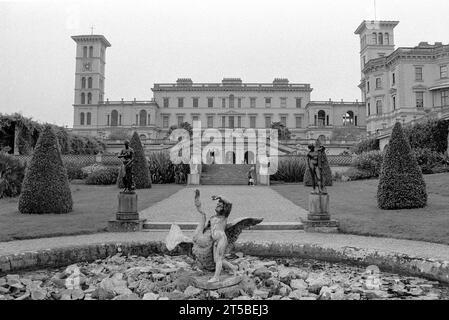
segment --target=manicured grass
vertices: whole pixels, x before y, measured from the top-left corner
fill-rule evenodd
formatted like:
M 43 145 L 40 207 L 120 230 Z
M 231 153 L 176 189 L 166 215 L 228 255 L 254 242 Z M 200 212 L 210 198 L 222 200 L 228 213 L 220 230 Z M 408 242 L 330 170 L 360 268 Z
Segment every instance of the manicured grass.
M 332 216 L 340 221 L 341 231 L 345 233 L 418 240 L 440 243 L 449 244 L 449 173 L 424 176 L 426 182 L 428 195 L 428 206 L 421 209 L 398 210 L 386 211 L 378 208 L 376 198 L 378 180 L 371 180 L 337 183 L 332 187 L 328 187 L 330 198 L 330 212 Z M 307 188 L 300 184 L 278 184 L 271 187 L 296 204 L 304 208 L 308 209 L 308 198 L 311 188 Z
M 21 214 L 18 210 L 18 198 L 0 199 L 0 241 L 6 241 L 42 237 L 92 233 L 105 231 L 107 226 L 107 221 L 113 219 L 117 210 L 118 201 L 117 196 L 119 189 L 115 186 L 95 186 L 79 184 L 72 184 L 71 188 L 74 205 L 73 206 L 73 212 L 66 214 L 53 214 L 35 215 Z M 182 185 L 169 184 L 165 185 L 153 185 L 151 189 L 145 189 L 137 190 L 138 198 L 138 211 L 142 210 L 182 189 Z

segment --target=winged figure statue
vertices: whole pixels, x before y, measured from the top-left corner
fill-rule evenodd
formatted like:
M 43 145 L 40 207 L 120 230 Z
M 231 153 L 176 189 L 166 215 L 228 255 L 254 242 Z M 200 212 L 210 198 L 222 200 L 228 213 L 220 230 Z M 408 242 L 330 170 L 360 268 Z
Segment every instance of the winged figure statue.
M 207 220 L 205 212 L 202 209 L 199 189 L 195 190 L 195 205 L 200 215 L 200 220 L 195 231 L 193 238 L 191 239 L 183 235 L 178 225 L 173 225 L 166 239 L 166 245 L 169 251 L 174 250 L 177 245 L 184 242 L 192 243 L 192 253 L 202 268 L 209 271 L 215 271 L 214 275 L 208 282 L 217 282 L 223 267 L 230 269 L 235 275 L 237 267 L 232 264 L 224 258 L 227 248 L 236 242 L 239 236 L 243 230 L 252 226 L 259 224 L 264 219 L 258 218 L 240 218 L 228 223 L 227 221 L 232 208 L 232 203 L 223 197 L 219 196 L 212 196 L 212 200 L 218 200 L 214 215 Z

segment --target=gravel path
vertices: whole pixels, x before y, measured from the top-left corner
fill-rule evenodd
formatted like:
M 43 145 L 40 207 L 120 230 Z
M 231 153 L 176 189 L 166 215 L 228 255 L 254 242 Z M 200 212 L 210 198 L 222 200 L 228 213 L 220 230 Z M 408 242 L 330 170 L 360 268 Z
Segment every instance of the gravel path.
M 398 253 L 405 254 L 410 256 L 449 261 L 449 246 L 445 245 L 416 241 L 361 236 L 340 234 L 322 234 L 306 233 L 302 231 L 244 231 L 238 240 L 243 242 L 252 241 L 259 243 L 264 243 L 271 242 L 278 243 L 309 244 L 327 248 L 338 249 L 347 247 L 381 251 L 387 253 Z M 146 232 L 126 233 L 103 233 L 88 235 L 70 236 L 6 242 L 0 242 L 0 256 L 38 250 L 103 243 L 113 242 L 115 243 L 151 241 L 163 241 L 168 233 L 168 231 L 144 231 Z M 191 232 L 185 232 L 186 235 L 191 235 Z
M 300 217 L 306 218 L 308 212 L 282 196 L 271 188 L 263 187 L 233 186 L 198 186 L 198 187 L 187 187 L 181 190 L 167 198 L 140 212 L 141 218 L 145 218 L 150 222 L 194 222 L 198 221 L 198 213 L 193 203 L 194 195 L 194 190 L 198 188 L 201 193 L 202 206 L 208 216 L 213 214 L 217 202 L 211 200 L 211 195 L 218 195 L 227 198 L 233 205 L 230 220 L 242 217 L 255 217 L 264 218 L 264 222 L 300 222 Z

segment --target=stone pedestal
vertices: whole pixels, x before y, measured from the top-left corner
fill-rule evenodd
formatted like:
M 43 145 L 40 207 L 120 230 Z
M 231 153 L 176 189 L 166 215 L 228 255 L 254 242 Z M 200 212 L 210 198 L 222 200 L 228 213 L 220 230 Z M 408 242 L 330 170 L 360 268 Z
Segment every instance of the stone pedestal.
M 269 186 L 270 184 L 270 176 L 268 175 L 258 175 L 256 183 L 258 185 L 264 185 Z
M 200 183 L 200 174 L 188 174 L 187 184 L 190 185 L 199 185 Z
M 334 233 L 338 231 L 339 224 L 337 220 L 332 220 L 329 211 L 329 195 L 326 193 L 311 193 L 309 196 L 309 213 L 306 219 L 301 219 L 304 226 L 304 231 L 309 232 Z
M 108 231 L 113 232 L 127 232 L 140 231 L 143 229 L 144 219 L 139 219 L 139 215 L 137 211 L 137 194 L 133 192 L 120 192 L 118 196 L 118 211 L 116 214 L 116 219 L 108 221 Z

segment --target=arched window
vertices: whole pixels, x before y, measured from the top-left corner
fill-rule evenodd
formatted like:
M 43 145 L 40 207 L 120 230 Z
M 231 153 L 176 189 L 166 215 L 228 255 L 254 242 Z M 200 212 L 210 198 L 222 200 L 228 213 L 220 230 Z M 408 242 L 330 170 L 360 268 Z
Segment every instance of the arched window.
M 83 49 L 83 57 L 86 58 L 87 56 L 87 46 L 84 46 Z
M 117 126 L 118 124 L 118 111 L 116 110 L 112 110 L 111 115 L 111 126 Z
M 91 125 L 91 113 L 89 112 L 87 112 L 86 119 L 86 123 L 87 125 Z
M 92 77 L 89 77 L 88 80 L 88 88 L 92 88 Z
M 146 126 L 147 124 L 147 112 L 145 110 L 141 110 L 139 113 L 139 119 L 140 117 L 139 125 L 142 126 Z
M 89 57 L 91 57 L 92 59 L 93 55 L 93 46 L 90 46 L 89 49 Z
M 372 35 L 373 44 L 377 44 L 377 33 L 373 32 Z
M 380 32 L 378 35 L 378 44 L 383 45 L 383 34 Z
M 384 41 L 386 45 L 389 45 L 390 44 L 389 37 L 389 33 L 385 33 L 384 37 Z
M 139 136 L 141 140 L 146 140 L 147 138 L 148 137 L 144 134 L 142 134 Z
M 84 125 L 85 120 L 85 116 L 84 112 L 81 112 L 80 115 L 80 125 Z
M 151 116 L 152 115 L 148 114 L 148 122 L 147 122 L 149 126 L 151 124 L 151 120 L 150 122 L 151 118 Z
M 85 93 L 81 93 L 81 104 L 85 104 Z
M 81 79 L 81 88 L 84 89 L 86 88 L 86 79 L 87 78 L 83 77 Z
M 345 126 L 349 125 L 353 125 L 354 123 L 354 115 L 353 111 L 347 111 L 347 112 L 343 117 L 343 125 Z
M 321 110 L 318 113 L 318 126 L 325 126 L 325 122 L 326 116 L 325 111 Z
M 92 93 L 89 92 L 87 95 L 87 104 L 91 104 L 92 102 Z

